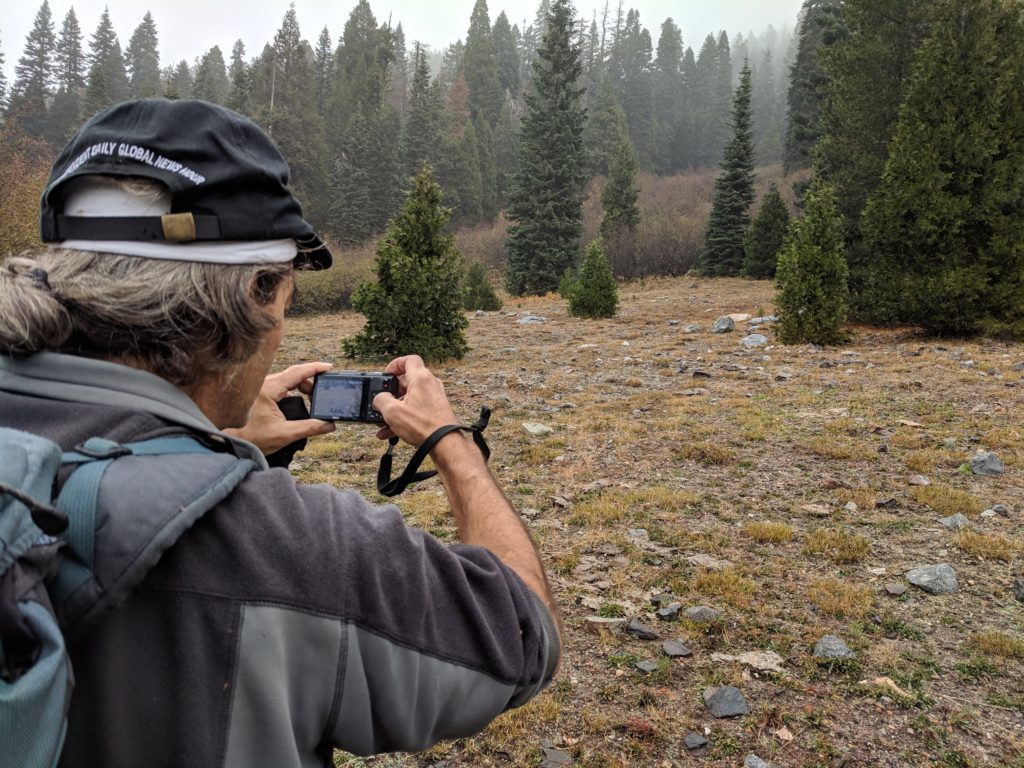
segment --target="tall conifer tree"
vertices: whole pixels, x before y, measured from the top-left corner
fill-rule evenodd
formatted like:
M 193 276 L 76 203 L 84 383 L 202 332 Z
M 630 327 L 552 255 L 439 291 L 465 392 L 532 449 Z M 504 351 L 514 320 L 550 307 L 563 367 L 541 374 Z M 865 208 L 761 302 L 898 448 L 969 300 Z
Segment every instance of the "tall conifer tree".
M 314 96 L 317 110 L 320 115 L 325 115 L 330 97 L 335 74 L 334 56 L 332 39 L 327 26 L 323 26 L 314 51 L 313 67 L 314 85 Z
M 251 115 L 252 108 L 251 99 L 252 92 L 249 69 L 245 61 L 245 47 L 242 40 L 238 38 L 233 45 L 228 73 L 230 84 L 229 92 L 226 103 L 229 108 L 242 114 Z
M 230 84 L 224 59 L 219 46 L 213 46 L 202 57 L 197 68 L 193 88 L 193 98 L 220 104 L 225 103 L 230 89 Z
M 716 181 L 712 208 L 698 267 L 701 273 L 712 276 L 737 275 L 744 260 L 744 236 L 750 224 L 749 210 L 754 198 L 754 158 L 752 138 L 751 91 L 751 74 L 749 66 L 745 62 L 734 98 L 731 122 L 733 137 L 725 149 L 721 165 L 721 172 Z
M 109 15 L 109 10 L 105 8 L 95 31 L 90 39 L 89 68 L 85 101 L 86 114 L 92 115 L 129 97 L 129 83 L 121 47 Z
M 638 206 L 639 190 L 636 179 L 637 162 L 635 154 L 627 140 L 620 144 L 616 154 L 612 161 L 607 183 L 601 193 L 603 212 L 600 228 L 601 236 L 607 240 L 614 240 L 635 231 L 640 222 L 640 211 Z
M 684 53 L 681 32 L 672 19 L 668 18 L 662 24 L 654 65 L 655 81 L 655 96 L 654 100 L 656 116 L 655 132 L 656 146 L 655 168 L 659 173 L 666 174 L 678 171 L 682 167 L 681 150 L 677 143 L 679 127 L 682 121 L 682 102 L 685 86 L 683 80 L 682 69 Z
M 497 68 L 497 74 L 500 93 L 503 105 L 507 98 L 514 100 L 518 99 L 520 88 L 520 63 L 515 36 L 506 15 L 503 10 L 495 20 L 492 30 Z
M 608 175 L 611 163 L 624 143 L 629 144 L 629 136 L 625 113 L 617 100 L 609 79 L 606 75 L 602 79 L 597 92 L 592 98 L 583 135 L 585 166 L 588 176 L 599 175 Z
M 43 0 L 34 20 L 33 25 L 27 36 L 23 53 L 15 67 L 15 77 L 10 96 L 8 114 L 17 119 L 21 127 L 29 134 L 40 137 L 47 133 L 47 102 L 53 91 L 55 35 L 51 12 L 47 0 Z
M 125 62 L 129 80 L 129 92 L 132 98 L 152 98 L 162 95 L 163 89 L 160 80 L 160 73 L 157 29 L 151 13 L 147 11 L 142 20 L 134 32 L 125 51 Z
M 1 48 L 0 51 L 0 111 L 5 111 L 7 104 L 7 99 L 8 83 L 5 71 L 5 59 Z
M 82 33 L 74 9 L 70 8 L 64 19 L 56 48 L 56 66 L 55 75 L 56 91 L 49 112 L 49 123 L 48 138 L 55 144 L 62 144 L 67 141 L 80 124 L 85 88 L 85 62 L 82 46 Z
M 880 185 L 868 200 L 863 225 L 869 248 L 877 255 L 872 271 L 876 319 L 907 321 L 941 334 L 995 333 L 1024 337 L 1024 99 L 1020 85 L 1024 78 L 1024 21 L 1019 3 L 1002 0 L 938 0 L 931 34 L 919 49 Z
M 508 253 L 507 284 L 513 294 L 542 294 L 556 289 L 566 269 L 575 266 L 579 252 L 579 240 L 582 230 L 582 195 L 584 182 L 582 141 L 585 113 L 579 102 L 582 91 L 578 85 L 582 70 L 579 51 L 574 44 L 574 23 L 570 0 L 553 0 L 546 22 L 547 29 L 534 66 L 531 86 L 527 96 L 527 112 L 522 125 L 519 167 L 514 188 L 510 196 L 509 212 L 512 223 L 506 243 Z
M 788 231 L 790 222 L 789 212 L 775 184 L 772 183 L 763 198 L 757 213 L 745 237 L 745 256 L 742 267 L 742 274 L 747 277 L 758 279 L 769 279 L 775 276 L 778 255 Z
M 476 0 L 472 13 L 463 56 L 462 68 L 469 90 L 469 107 L 472 118 L 482 116 L 492 127 L 496 122 L 502 105 L 502 101 L 498 78 L 495 42 L 492 34 L 486 0 Z

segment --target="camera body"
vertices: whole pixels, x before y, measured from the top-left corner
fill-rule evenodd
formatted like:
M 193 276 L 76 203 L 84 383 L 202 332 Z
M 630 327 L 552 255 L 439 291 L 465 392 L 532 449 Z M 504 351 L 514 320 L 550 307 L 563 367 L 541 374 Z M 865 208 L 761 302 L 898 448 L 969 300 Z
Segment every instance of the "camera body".
M 399 384 L 398 377 L 392 374 L 372 373 L 362 373 L 354 371 L 339 371 L 319 374 L 314 378 L 314 386 L 311 396 L 311 418 L 332 421 L 347 421 L 380 424 L 384 423 L 382 416 L 373 406 L 373 399 L 378 393 L 387 392 L 398 398 Z

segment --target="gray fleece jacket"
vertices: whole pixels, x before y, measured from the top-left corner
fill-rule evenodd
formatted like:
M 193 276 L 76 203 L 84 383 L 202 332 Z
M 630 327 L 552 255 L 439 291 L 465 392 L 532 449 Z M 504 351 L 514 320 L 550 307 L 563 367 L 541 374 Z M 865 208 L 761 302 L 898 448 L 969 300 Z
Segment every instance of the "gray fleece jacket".
M 76 681 L 61 766 L 274 766 L 280 768 L 330 765 L 334 747 L 358 754 L 420 750 L 440 740 L 476 733 L 500 712 L 525 702 L 548 684 L 559 659 L 553 619 L 539 598 L 485 548 L 443 544 L 417 529 L 406 526 L 395 506 L 371 506 L 356 492 L 297 484 L 285 469 L 270 469 L 253 445 L 221 435 L 183 392 L 151 374 L 105 362 L 42 352 L 26 360 L 0 356 L 0 424 L 45 436 L 68 451 L 94 435 L 123 443 L 182 433 L 199 436 L 217 450 L 253 459 L 259 465 L 226 500 L 202 517 L 162 558 L 128 599 L 69 647 Z

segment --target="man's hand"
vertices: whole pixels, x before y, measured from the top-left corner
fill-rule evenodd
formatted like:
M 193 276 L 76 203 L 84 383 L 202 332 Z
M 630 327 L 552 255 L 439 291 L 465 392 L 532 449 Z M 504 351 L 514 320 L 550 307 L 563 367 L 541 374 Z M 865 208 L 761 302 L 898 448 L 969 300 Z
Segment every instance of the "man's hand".
M 277 405 L 280 400 L 296 389 L 308 396 L 312 391 L 314 375 L 330 370 L 331 364 L 322 361 L 291 366 L 279 373 L 268 375 L 250 411 L 249 418 L 245 426 L 238 429 L 224 429 L 225 433 L 254 443 L 266 456 L 297 440 L 316 435 L 328 434 L 336 429 L 334 423 L 315 419 L 288 421 Z
M 380 393 L 374 398 L 373 405 L 388 425 L 377 433 L 378 438 L 386 439 L 396 435 L 408 444 L 418 447 L 438 428 L 459 423 L 447 399 L 443 383 L 428 370 L 419 356 L 411 355 L 393 360 L 385 369 L 385 373 L 398 375 L 400 384 L 399 399 L 388 393 Z

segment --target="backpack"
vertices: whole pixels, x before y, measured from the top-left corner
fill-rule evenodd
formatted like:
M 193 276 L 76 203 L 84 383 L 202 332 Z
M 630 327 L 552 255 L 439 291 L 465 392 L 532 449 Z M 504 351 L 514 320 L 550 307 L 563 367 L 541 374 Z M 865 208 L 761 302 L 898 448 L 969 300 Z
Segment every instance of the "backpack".
M 51 768 L 57 764 L 66 734 L 73 676 L 67 647 L 83 637 L 104 613 L 123 602 L 170 546 L 204 514 L 229 495 L 256 465 L 253 461 L 214 451 L 189 436 L 164 437 L 124 445 L 94 437 L 65 454 L 54 442 L 35 435 L 0 426 L 0 768 Z M 55 500 L 54 491 L 67 470 L 71 470 Z

